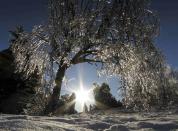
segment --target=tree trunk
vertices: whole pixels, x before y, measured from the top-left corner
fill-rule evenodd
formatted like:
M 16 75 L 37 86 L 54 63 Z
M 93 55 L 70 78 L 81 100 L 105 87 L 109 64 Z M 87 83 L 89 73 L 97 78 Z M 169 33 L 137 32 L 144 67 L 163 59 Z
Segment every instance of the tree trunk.
M 65 75 L 65 70 L 66 72 L 67 66 L 65 65 L 63 66 L 59 66 L 59 68 L 57 72 L 55 82 L 56 86 L 53 88 L 53 92 L 49 99 L 48 103 L 45 109 L 45 114 L 48 114 L 54 112 L 56 109 L 57 104 L 59 100 L 59 98 L 61 91 L 62 82 Z

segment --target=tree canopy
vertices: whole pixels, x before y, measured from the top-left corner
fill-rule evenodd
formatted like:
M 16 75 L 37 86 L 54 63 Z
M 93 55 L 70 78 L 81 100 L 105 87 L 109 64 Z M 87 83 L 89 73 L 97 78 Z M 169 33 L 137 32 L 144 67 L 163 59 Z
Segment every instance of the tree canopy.
M 35 26 L 31 32 L 19 32 L 20 36 L 13 40 L 11 48 L 14 55 L 17 66 L 17 71 L 20 72 L 25 71 L 24 77 L 28 77 L 37 67 L 43 77 L 42 80 L 44 84 L 45 90 L 48 89 L 52 92 L 50 103 L 55 103 L 58 99 L 61 90 L 62 82 L 66 70 L 73 65 L 86 62 L 99 64 L 101 68 L 100 74 L 115 75 L 122 77 L 122 88 L 124 93 L 126 104 L 136 103 L 140 99 L 145 108 L 147 106 L 152 97 L 159 96 L 156 91 L 160 87 L 159 85 L 163 79 L 160 79 L 162 67 L 164 62 L 161 54 L 155 46 L 153 42 L 154 38 L 159 34 L 159 20 L 156 14 L 152 11 L 150 9 L 148 0 L 49 0 L 49 20 L 48 24 L 44 25 Z M 57 74 L 53 70 L 55 65 L 57 65 Z M 151 97 L 148 102 L 148 97 Z

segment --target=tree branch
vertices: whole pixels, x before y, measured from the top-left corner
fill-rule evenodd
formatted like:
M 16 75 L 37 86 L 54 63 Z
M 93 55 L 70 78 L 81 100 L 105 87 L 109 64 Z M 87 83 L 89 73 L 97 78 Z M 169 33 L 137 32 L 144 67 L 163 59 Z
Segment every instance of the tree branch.
M 97 52 L 97 50 L 87 50 L 83 51 L 85 50 L 80 50 L 73 58 L 71 61 L 73 63 L 78 63 L 76 62 L 82 59 L 86 59 L 86 57 L 93 54 Z M 82 57 L 82 55 L 83 55 L 83 56 Z
M 75 61 L 72 62 L 72 64 L 87 63 L 85 62 L 92 63 L 105 63 L 103 61 L 99 60 L 90 59 L 79 57 L 81 58 L 79 58 Z

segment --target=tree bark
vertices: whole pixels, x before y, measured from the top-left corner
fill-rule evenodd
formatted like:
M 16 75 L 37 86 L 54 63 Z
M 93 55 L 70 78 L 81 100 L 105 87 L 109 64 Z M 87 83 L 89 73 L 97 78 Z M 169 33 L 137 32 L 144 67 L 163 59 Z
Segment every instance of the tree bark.
M 54 88 L 53 87 L 53 92 L 49 99 L 48 103 L 45 109 L 45 114 L 47 114 L 51 113 L 55 111 L 58 103 L 61 91 L 62 83 L 63 79 L 65 75 L 66 69 L 67 71 L 67 66 L 65 65 L 61 66 L 60 65 L 56 75 L 55 84 L 56 84 Z

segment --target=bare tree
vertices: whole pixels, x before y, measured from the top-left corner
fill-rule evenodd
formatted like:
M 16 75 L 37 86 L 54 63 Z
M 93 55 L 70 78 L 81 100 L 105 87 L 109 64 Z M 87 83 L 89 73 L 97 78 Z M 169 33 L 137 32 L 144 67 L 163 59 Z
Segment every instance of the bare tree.
M 34 71 L 34 67 L 38 67 L 45 74 L 50 74 L 47 76 L 55 76 L 55 83 L 49 103 L 49 111 L 54 110 L 56 102 L 57 102 L 60 94 L 62 83 L 66 70 L 73 65 L 85 62 L 99 64 L 103 70 L 101 73 L 120 74 L 127 82 L 127 87 L 130 88 L 131 80 L 132 82 L 136 79 L 128 80 L 130 71 L 136 73 L 138 71 L 138 67 L 143 64 L 142 60 L 155 63 L 152 64 L 158 64 L 154 61 L 159 60 L 161 64 L 160 54 L 156 57 L 157 50 L 152 41 L 159 31 L 159 21 L 155 13 L 149 10 L 149 0 L 49 0 L 49 7 L 50 11 L 49 16 L 49 23 L 45 26 L 36 26 L 31 33 L 21 33 L 21 38 L 15 42 L 12 48 L 15 55 L 18 66 L 17 70 L 26 69 L 27 71 L 26 76 Z M 53 63 L 56 63 L 58 69 L 56 75 L 52 75 Z M 24 44 L 20 45 L 19 40 L 27 39 Z M 137 75 L 131 75 L 130 78 L 138 77 L 138 72 Z M 27 60 L 26 54 L 30 56 Z M 145 79 L 148 75 L 144 75 Z M 144 54 L 146 54 L 144 58 Z

